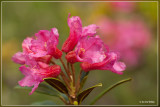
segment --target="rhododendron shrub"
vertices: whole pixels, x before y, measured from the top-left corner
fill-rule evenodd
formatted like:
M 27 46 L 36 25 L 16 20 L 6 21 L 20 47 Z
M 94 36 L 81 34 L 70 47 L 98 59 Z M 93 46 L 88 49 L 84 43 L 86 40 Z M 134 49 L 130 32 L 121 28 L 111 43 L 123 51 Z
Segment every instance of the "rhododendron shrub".
M 69 13 L 68 20 L 68 25 L 70 29 L 69 38 L 68 36 L 67 40 L 63 43 L 62 50 L 58 49 L 57 47 L 59 40 L 59 34 L 57 28 L 52 28 L 50 31 L 46 30 L 41 30 L 33 36 L 32 37 L 28 37 L 23 41 L 22 46 L 23 52 L 17 52 L 14 56 L 13 54 L 12 60 L 16 63 L 21 65 L 19 69 L 25 77 L 18 82 L 19 86 L 23 87 L 27 86 L 32 88 L 30 95 L 35 91 L 39 89 L 38 88 L 42 83 L 44 81 L 49 84 L 46 88 L 46 90 L 48 86 L 51 86 L 57 90 L 58 95 L 62 101 L 66 104 L 73 104 L 75 105 L 80 104 L 95 87 L 102 86 L 102 84 L 95 85 L 83 91 L 81 90 L 83 86 L 82 81 L 84 85 L 84 79 L 86 79 L 89 72 L 93 70 L 100 70 L 111 71 L 117 74 L 122 74 L 126 67 L 124 63 L 119 61 L 119 58 L 117 52 L 110 51 L 109 47 L 106 45 L 98 35 L 96 35 L 98 27 L 97 25 L 93 24 L 83 27 L 82 26 L 82 22 L 79 16 L 75 16 L 71 17 Z M 75 71 L 74 64 L 80 61 L 80 71 Z M 48 91 L 43 90 L 43 93 L 50 95 Z M 65 57 L 66 61 L 62 58 L 62 53 Z M 132 79 L 127 79 L 121 83 L 128 81 Z M 65 94 L 68 99 L 63 98 Z M 78 78 L 75 74 L 79 74 Z M 59 60 L 61 63 L 56 62 Z M 54 91 L 56 90 L 51 90 Z M 36 91 L 39 92 L 41 91 Z

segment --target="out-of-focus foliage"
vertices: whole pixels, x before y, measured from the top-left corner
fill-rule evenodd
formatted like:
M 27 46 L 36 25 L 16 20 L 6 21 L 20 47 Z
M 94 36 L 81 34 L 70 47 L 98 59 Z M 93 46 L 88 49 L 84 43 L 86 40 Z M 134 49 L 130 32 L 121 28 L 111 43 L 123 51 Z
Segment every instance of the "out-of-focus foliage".
M 27 94 L 30 93 L 25 90 L 18 90 L 14 89 L 18 82 L 23 76 L 18 69 L 19 65 L 13 63 L 11 59 L 12 55 L 18 51 L 21 51 L 21 44 L 23 40 L 28 36 L 33 36 L 37 32 L 42 29 L 49 30 L 55 26 L 58 30 L 60 35 L 60 39 L 58 47 L 60 48 L 65 40 L 69 34 L 69 28 L 67 24 L 67 17 L 69 12 L 74 16 L 80 16 L 82 21 L 83 26 L 96 22 L 100 16 L 105 16 L 109 17 L 113 19 L 122 18 L 120 17 L 116 17 L 118 12 L 115 12 L 115 8 L 113 8 L 110 2 L 3 2 L 2 5 L 2 105 L 26 105 L 31 104 L 34 102 L 46 101 L 47 100 L 51 101 L 51 100 L 57 104 L 62 104 L 60 100 L 53 96 L 41 95 L 35 92 L 32 96 Z M 135 2 L 135 10 L 128 14 L 122 12 L 118 13 L 122 17 L 128 18 L 136 16 L 144 21 L 148 27 L 151 33 L 151 42 L 149 46 L 144 49 L 141 53 L 141 57 L 138 62 L 140 62 L 139 64 L 133 67 L 127 67 L 127 68 L 123 75 L 118 75 L 111 72 L 105 71 L 91 71 L 88 76 L 88 80 L 86 81 L 85 88 L 87 88 L 97 83 L 103 82 L 103 86 L 94 90 L 84 101 L 83 104 L 88 104 L 92 99 L 96 95 L 101 91 L 105 89 L 109 86 L 118 81 L 128 77 L 132 77 L 133 81 L 122 85 L 116 88 L 108 93 L 95 104 L 104 105 L 141 105 L 140 101 L 155 101 L 155 103 L 149 103 L 152 104 L 157 104 L 157 2 Z M 79 73 L 79 63 L 76 63 L 76 69 Z

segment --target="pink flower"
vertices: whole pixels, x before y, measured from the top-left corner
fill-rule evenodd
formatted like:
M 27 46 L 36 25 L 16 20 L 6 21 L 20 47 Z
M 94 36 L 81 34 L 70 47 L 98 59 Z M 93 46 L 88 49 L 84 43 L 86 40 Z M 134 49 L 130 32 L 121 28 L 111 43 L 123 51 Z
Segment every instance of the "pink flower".
M 31 51 L 31 56 L 36 57 L 41 57 L 46 55 L 50 55 L 56 58 L 60 58 L 62 54 L 62 52 L 56 48 L 57 44 L 58 44 L 58 40 L 59 36 L 58 31 L 56 28 L 52 28 L 51 31 L 43 30 L 41 30 L 37 33 L 34 35 L 38 38 L 37 39 L 33 39 L 31 42 L 31 44 L 29 48 Z
M 23 52 L 19 52 L 15 54 L 12 58 L 13 61 L 22 65 L 19 69 L 25 76 L 19 83 L 20 86 L 27 86 L 29 87 L 34 86 L 30 94 L 31 94 L 35 91 L 38 86 L 43 80 L 43 78 L 52 77 L 57 77 L 60 73 L 61 69 L 59 65 L 54 65 L 50 66 L 47 64 L 49 64 L 52 57 L 53 55 L 53 57 L 58 59 L 59 58 L 62 56 L 62 51 L 61 51 L 56 47 L 58 43 L 58 39 L 59 35 L 57 30 L 56 28 L 52 28 L 51 31 L 44 30 L 40 30 L 39 32 L 35 34 L 36 38 L 31 37 L 27 37 L 23 42 L 22 44 Z M 29 67 L 24 66 L 24 64 L 28 66 Z
M 27 87 L 35 86 L 32 88 L 32 92 L 31 90 L 30 95 L 37 89 L 39 84 L 42 82 L 43 82 L 43 78 L 52 77 L 57 77 L 60 73 L 61 69 L 59 65 L 54 65 L 50 66 L 48 65 L 42 64 L 40 68 L 40 66 L 28 67 L 24 66 L 24 65 L 19 68 L 19 70 L 26 76 L 23 79 L 18 82 L 20 86 L 24 87 L 25 86 L 29 86 Z M 44 68 L 41 68 L 42 67 Z
M 135 3 L 133 2 L 111 2 L 111 6 L 116 10 L 119 11 L 128 12 L 133 11 L 135 7 Z
M 118 60 L 117 54 L 113 52 L 109 52 L 108 46 L 106 46 L 103 42 L 99 37 L 100 36 L 96 36 L 94 37 L 82 37 L 78 42 L 77 47 L 76 45 L 75 51 L 70 52 L 66 55 L 66 59 L 70 62 L 72 63 L 79 62 L 83 62 L 81 63 L 81 67 L 84 71 L 97 70 L 110 70 L 115 73 L 120 74 L 124 73 L 121 71 L 125 70 L 125 66 L 126 67 L 124 63 L 116 61 Z
M 42 57 L 46 55 L 50 55 L 56 58 L 60 58 L 62 54 L 63 53 L 59 50 L 58 49 L 56 46 L 58 45 L 58 40 L 59 36 L 58 31 L 56 28 L 52 28 L 51 31 L 45 30 L 41 30 L 37 33 L 35 34 L 36 38 L 36 39 L 32 37 L 33 38 L 29 37 L 28 37 L 24 40 L 22 44 L 23 52 L 26 54 L 28 54 L 33 57 Z
M 82 28 L 82 24 L 81 20 L 78 16 L 74 16 L 70 18 L 70 14 L 69 13 L 68 20 L 68 25 L 70 29 L 70 33 L 68 38 L 64 43 L 62 47 L 62 51 L 66 52 L 67 53 L 70 51 L 72 51 L 76 45 L 79 39 L 84 36 L 92 36 L 96 33 L 96 29 L 98 28 L 97 26 L 93 24 Z
M 75 49 L 76 54 L 79 61 L 83 62 L 96 63 L 103 61 L 106 57 L 105 53 L 106 54 L 108 50 L 108 48 L 99 37 L 100 36 L 96 36 L 94 37 L 84 37 L 80 39 Z
M 15 54 L 12 58 L 13 61 L 20 64 L 24 64 L 26 60 L 25 61 L 25 56 L 29 56 L 35 58 L 36 58 L 37 61 L 41 61 L 47 63 L 49 63 L 51 58 L 52 58 L 52 56 L 57 59 L 61 57 L 62 55 L 62 51 L 61 51 L 56 47 L 58 43 L 58 39 L 59 35 L 58 32 L 56 28 L 52 28 L 51 31 L 45 30 L 41 30 L 37 33 L 35 34 L 36 38 L 36 39 L 32 37 L 28 37 L 24 40 L 22 44 L 23 52 L 19 52 Z

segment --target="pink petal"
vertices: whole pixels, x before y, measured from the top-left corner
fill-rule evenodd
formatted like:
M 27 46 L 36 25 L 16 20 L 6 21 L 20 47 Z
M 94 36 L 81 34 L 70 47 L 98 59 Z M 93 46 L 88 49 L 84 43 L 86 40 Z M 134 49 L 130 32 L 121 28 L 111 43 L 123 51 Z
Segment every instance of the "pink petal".
M 33 52 L 29 53 L 31 56 L 36 57 L 42 57 L 46 55 L 47 53 L 45 45 L 45 42 L 37 40 L 32 40 L 31 43 L 32 43 L 30 47 L 30 48 L 32 51 Z
M 36 58 L 41 57 L 48 55 L 47 54 L 47 52 L 43 50 L 37 50 L 38 52 L 34 54 L 35 53 L 30 53 L 29 55 L 33 57 L 38 57 Z
M 30 48 L 31 44 L 31 41 L 34 39 L 30 37 L 28 37 L 25 39 L 24 40 L 22 44 L 23 52 L 28 53 L 30 53 L 31 52 Z
M 27 75 L 31 74 L 31 70 L 27 67 L 23 65 L 24 66 L 19 67 L 20 72 L 21 71 L 23 75 Z
M 16 63 L 21 64 L 25 64 L 25 55 L 21 52 L 17 52 L 17 53 L 13 55 L 12 60 Z
M 47 48 L 46 46 L 47 50 L 47 54 L 50 55 L 54 54 L 54 53 L 56 50 L 56 45 L 57 43 L 55 41 L 51 40 L 47 42 Z
M 37 89 L 39 84 L 40 84 L 40 82 L 36 82 L 34 85 L 34 88 L 33 86 L 31 93 L 30 91 L 29 95 L 33 94 L 33 92 Z
M 59 54 L 58 52 L 60 52 L 61 55 L 61 53 L 59 49 L 56 47 L 58 45 L 59 39 L 58 41 L 59 35 L 58 30 L 56 28 L 52 28 L 51 31 L 51 37 L 47 42 L 47 46 L 46 47 L 48 56 L 49 55 L 51 55 L 56 58 L 60 58 L 62 56 L 60 55 Z
M 123 74 L 122 70 L 123 71 L 124 71 L 126 67 L 126 65 L 122 62 L 115 62 L 113 66 L 113 72 L 114 72 L 118 74 Z
M 57 40 L 58 43 L 58 41 L 59 36 L 58 29 L 54 28 L 53 28 L 51 30 L 51 38 Z
M 52 57 L 51 55 L 47 55 L 42 57 L 36 58 L 36 62 L 37 61 L 40 62 L 38 61 L 43 62 L 49 64 Z
M 32 75 L 32 72 L 30 68 L 25 66 L 21 66 L 19 69 L 22 73 L 22 74 L 26 76 L 21 80 L 18 82 L 20 86 L 24 87 L 22 86 L 28 86 L 29 87 L 34 85 L 35 83 L 35 81 Z
M 34 72 L 39 72 L 42 70 L 38 69 L 40 70 L 36 69 L 36 71 L 34 71 L 34 69 L 28 67 L 22 66 L 18 69 L 26 76 L 24 78 L 18 82 L 20 86 L 25 87 L 23 86 L 27 86 L 30 87 L 34 85 L 34 87 L 33 87 L 31 92 L 30 95 L 36 90 L 40 82 L 41 83 L 43 81 L 42 78 L 43 76 L 38 75 Z
M 28 55 L 27 57 L 26 55 L 26 65 L 29 65 L 31 68 L 37 66 L 37 62 L 35 57 L 32 57 Z
M 41 62 L 38 62 L 38 64 L 41 68 L 45 68 L 49 67 L 49 65 L 45 63 Z
M 35 34 L 35 35 L 39 41 L 43 41 L 46 42 L 50 37 L 50 32 L 47 30 L 40 30 L 39 32 Z
M 83 28 L 82 32 L 82 36 L 94 36 L 97 32 L 96 31 L 99 27 L 94 24 L 84 27 Z
M 26 76 L 21 80 L 18 82 L 20 86 L 24 87 L 25 86 L 31 87 L 32 86 L 35 84 L 35 81 L 32 76 L 28 75 L 29 76 Z

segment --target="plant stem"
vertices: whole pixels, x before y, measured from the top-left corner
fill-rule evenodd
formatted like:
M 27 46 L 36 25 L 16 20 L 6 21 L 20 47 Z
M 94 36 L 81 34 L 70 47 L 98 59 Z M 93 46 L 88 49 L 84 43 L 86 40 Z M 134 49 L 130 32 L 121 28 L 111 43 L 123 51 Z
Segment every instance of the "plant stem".
M 69 71 L 65 65 L 61 57 L 60 60 L 68 76 L 70 80 L 69 81 L 71 80 L 70 74 L 71 75 Z
M 95 99 L 91 101 L 90 105 L 92 105 L 98 100 L 105 94 L 117 86 L 121 84 L 132 80 L 131 78 L 127 78 L 129 79 L 125 79 L 118 82 L 114 84 L 100 93 L 96 98 L 95 96 Z
M 51 60 L 50 59 L 50 64 L 51 62 L 54 66 L 55 64 L 55 62 Z
M 80 86 L 80 80 L 82 72 L 82 70 L 81 68 L 78 78 L 76 85 L 76 94 L 79 90 Z
M 70 71 L 70 67 L 69 66 L 70 64 L 67 60 L 67 65 L 68 73 L 70 77 L 71 81 L 73 79 L 72 76 L 71 72 Z
M 72 73 L 73 79 L 73 86 L 75 86 L 75 70 L 73 64 L 71 64 Z
M 69 90 L 71 90 L 71 88 L 69 84 L 69 81 L 65 74 L 64 74 L 62 70 L 60 74 L 66 85 Z

